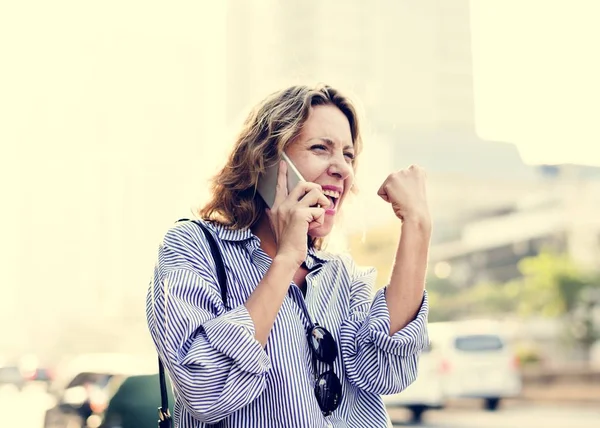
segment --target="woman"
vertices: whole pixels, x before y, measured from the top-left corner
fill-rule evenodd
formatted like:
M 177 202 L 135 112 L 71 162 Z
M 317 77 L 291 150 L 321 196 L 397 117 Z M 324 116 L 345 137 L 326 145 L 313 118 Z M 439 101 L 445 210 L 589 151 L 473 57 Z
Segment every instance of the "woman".
M 375 270 L 358 268 L 350 257 L 322 251 L 323 240 L 330 232 L 347 195 L 353 187 L 355 168 L 362 144 L 356 112 L 350 101 L 330 86 L 295 86 L 271 95 L 252 111 L 245 123 L 225 167 L 214 179 L 212 199 L 199 213 L 217 242 L 226 268 L 228 295 L 226 304 L 221 299 L 214 262 L 207 241 L 199 226 L 191 222 L 179 223 L 164 236 L 148 297 L 148 322 L 155 345 L 171 377 L 176 398 L 174 417 L 177 428 L 202 427 L 221 421 L 224 427 L 382 427 L 391 426 L 380 395 L 397 393 L 408 386 L 417 376 L 418 356 L 428 341 L 426 331 L 427 305 L 424 282 L 431 229 L 431 221 L 426 200 L 424 171 L 415 166 L 388 175 L 378 192 L 403 224 L 389 285 L 372 296 Z M 288 191 L 286 183 L 287 163 L 280 162 L 275 201 L 270 210 L 256 192 L 257 182 L 265 167 L 276 162 L 284 151 L 306 180 Z

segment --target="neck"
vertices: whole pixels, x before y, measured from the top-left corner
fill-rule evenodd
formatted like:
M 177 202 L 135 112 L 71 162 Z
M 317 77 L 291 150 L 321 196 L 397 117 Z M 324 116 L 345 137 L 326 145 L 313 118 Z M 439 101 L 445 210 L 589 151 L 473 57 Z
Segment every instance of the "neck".
M 251 228 L 252 233 L 257 236 L 260 240 L 260 245 L 263 251 L 272 259 L 275 257 L 277 250 L 277 243 L 272 229 L 268 218 L 266 213 L 263 213 L 259 219 Z

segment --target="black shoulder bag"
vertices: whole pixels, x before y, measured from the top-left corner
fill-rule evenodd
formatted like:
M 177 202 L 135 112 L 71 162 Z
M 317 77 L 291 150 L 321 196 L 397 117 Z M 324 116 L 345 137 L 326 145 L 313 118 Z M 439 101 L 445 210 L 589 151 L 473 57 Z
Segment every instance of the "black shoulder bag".
M 200 227 L 207 239 L 216 266 L 218 282 L 220 287 L 222 300 L 227 308 L 227 281 L 222 257 L 217 244 L 214 238 L 208 229 L 200 221 L 191 221 Z M 172 417 L 169 411 L 168 399 L 164 366 L 159 356 L 158 360 L 161 397 L 161 405 L 158 409 L 158 414 L 159 418 L 158 423 L 158 428 L 172 428 Z M 190 221 L 187 219 L 182 219 L 177 221 Z M 220 423 L 215 426 L 220 426 Z

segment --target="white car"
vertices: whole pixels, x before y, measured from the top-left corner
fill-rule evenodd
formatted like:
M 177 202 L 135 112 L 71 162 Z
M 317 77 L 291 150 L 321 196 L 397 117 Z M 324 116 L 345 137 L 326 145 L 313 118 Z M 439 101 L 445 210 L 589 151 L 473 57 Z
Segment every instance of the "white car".
M 424 412 L 429 409 L 441 409 L 444 405 L 444 398 L 443 383 L 441 373 L 441 354 L 439 350 L 430 345 L 427 349 L 423 351 L 419 359 L 419 369 L 417 379 L 401 393 L 381 396 L 387 408 L 394 408 L 401 407 L 406 408 L 412 412 L 412 423 L 420 423 Z
M 484 400 L 484 407 L 489 410 L 496 410 L 503 398 L 515 397 L 521 393 L 522 382 L 517 358 L 510 345 L 504 336 L 501 324 L 491 321 L 483 320 L 442 323 L 430 323 L 429 332 L 432 343 L 439 348 L 442 354 L 442 365 L 444 394 L 450 398 L 476 398 Z

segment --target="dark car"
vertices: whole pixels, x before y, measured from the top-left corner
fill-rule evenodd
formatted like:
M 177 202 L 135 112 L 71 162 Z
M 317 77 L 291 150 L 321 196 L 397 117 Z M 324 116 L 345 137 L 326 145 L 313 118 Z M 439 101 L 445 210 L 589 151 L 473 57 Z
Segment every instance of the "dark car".
M 148 362 L 146 358 L 141 358 L 124 354 L 88 354 L 69 359 L 58 365 L 49 391 L 56 399 L 57 404 L 45 412 L 44 428 L 64 428 L 68 427 L 97 428 L 100 424 L 102 418 L 110 399 L 117 389 L 116 385 L 120 385 L 120 380 L 132 375 L 152 373 L 156 364 L 154 359 Z
M 91 416 L 97 413 L 101 413 L 105 409 L 107 402 L 107 393 L 106 389 L 113 374 L 108 373 L 84 372 L 78 374 L 68 383 L 66 387 L 57 397 L 57 404 L 46 411 L 44 422 L 44 428 L 60 428 L 75 427 L 88 428 L 88 421 Z
M 0 368 L 0 386 L 7 385 L 12 385 L 16 387 L 20 390 L 23 388 L 26 382 L 20 370 L 17 366 L 4 366 Z
M 112 380 L 113 385 L 116 389 L 113 395 L 111 396 L 102 418 L 101 428 L 136 428 L 157 427 L 158 415 L 157 410 L 160 405 L 160 397 L 159 378 L 158 374 L 151 374 L 149 375 L 138 375 L 116 378 Z M 169 397 L 169 401 L 171 406 L 174 401 L 171 391 L 171 386 L 167 378 L 167 389 Z
M 52 379 L 53 379 L 52 372 L 50 369 L 46 368 L 37 368 L 32 375 L 31 378 L 32 381 L 35 381 L 47 383 L 51 383 Z

